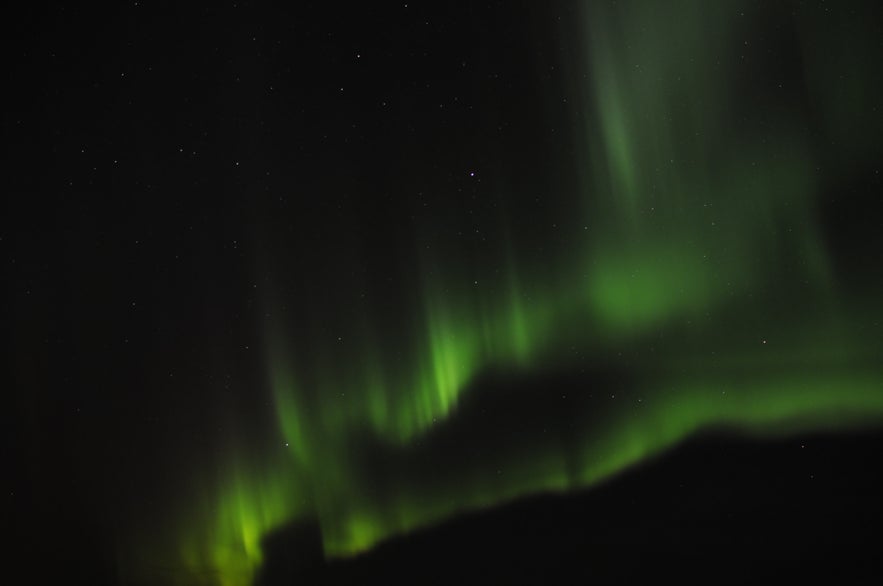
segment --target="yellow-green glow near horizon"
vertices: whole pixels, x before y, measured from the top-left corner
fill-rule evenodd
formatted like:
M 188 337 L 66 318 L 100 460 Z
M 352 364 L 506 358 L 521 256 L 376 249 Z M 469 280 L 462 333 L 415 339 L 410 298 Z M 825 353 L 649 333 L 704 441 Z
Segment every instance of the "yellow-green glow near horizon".
M 867 321 L 875 291 L 840 291 L 815 210 L 819 193 L 817 154 L 790 96 L 760 82 L 745 89 L 750 72 L 739 70 L 740 2 L 671 2 L 586 3 L 582 59 L 571 65 L 586 68 L 571 115 L 583 130 L 572 166 L 580 179 L 570 192 L 557 194 L 562 230 L 573 228 L 572 243 L 544 265 L 522 258 L 515 246 L 502 251 L 481 281 L 453 259 L 426 251 L 419 266 L 420 306 L 401 302 L 409 327 L 391 334 L 367 317 L 346 333 L 346 350 L 332 352 L 319 348 L 302 357 L 289 341 L 300 334 L 283 325 L 267 333 L 269 379 L 283 450 L 268 458 L 237 457 L 179 529 L 181 558 L 205 583 L 240 584 L 249 582 L 262 560 L 260 540 L 269 532 L 301 519 L 318 522 L 326 556 L 345 556 L 364 551 L 384 539 L 436 523 L 462 511 L 491 506 L 529 494 L 588 487 L 703 430 L 718 428 L 763 435 L 875 425 L 883 421 L 883 374 L 879 325 Z M 451 457 L 435 462 L 434 440 L 458 424 L 468 393 L 491 393 L 498 408 L 506 410 L 505 380 L 553 372 L 582 373 L 581 396 L 563 396 L 558 388 L 524 390 L 541 412 L 553 401 L 573 401 L 568 430 L 527 425 L 513 447 L 476 429 L 462 440 L 483 446 L 482 456 L 469 459 L 469 445 L 453 446 Z M 806 56 L 807 77 L 816 83 L 829 72 L 813 61 L 816 49 Z M 821 91 L 817 106 L 834 120 L 843 110 Z M 618 383 L 597 382 L 598 371 L 627 373 Z M 753 99 L 766 103 L 760 114 L 745 104 Z M 387 464 L 381 470 L 371 464 L 378 453 Z

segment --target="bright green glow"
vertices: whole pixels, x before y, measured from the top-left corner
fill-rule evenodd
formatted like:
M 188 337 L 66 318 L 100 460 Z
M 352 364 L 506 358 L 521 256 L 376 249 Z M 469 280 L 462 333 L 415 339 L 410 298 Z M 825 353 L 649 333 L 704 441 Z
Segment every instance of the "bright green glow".
M 268 527 L 277 526 L 281 520 L 295 518 L 308 512 L 306 496 L 300 491 L 295 469 L 287 461 L 280 459 L 270 466 L 249 466 L 244 458 L 235 458 L 236 465 L 229 468 L 234 472 L 217 481 L 225 497 L 218 502 L 209 491 L 187 516 L 200 527 L 211 527 L 212 541 L 209 548 L 204 540 L 205 534 L 201 531 L 185 533 L 189 537 L 180 543 L 178 554 L 192 573 L 180 578 L 181 582 L 191 584 L 220 584 L 224 586 L 233 586 L 250 582 L 255 571 L 263 560 L 261 541 Z M 267 467 L 276 470 L 271 480 L 264 480 Z
M 788 101 L 771 87 L 762 112 L 741 114 L 742 71 L 734 71 L 742 45 L 734 24 L 742 6 L 732 1 L 681 0 L 674 2 L 594 3 L 585 8 L 589 73 L 574 119 L 584 120 L 586 132 L 574 166 L 580 169 L 584 184 L 561 197 L 563 214 L 586 232 L 550 266 L 533 266 L 506 249 L 495 262 L 506 269 L 477 282 L 455 261 L 427 256 L 422 262 L 422 306 L 401 308 L 414 318 L 400 340 L 362 322 L 347 333 L 352 346 L 340 355 L 323 348 L 305 359 L 285 344 L 290 332 L 271 332 L 270 382 L 286 455 L 258 465 L 231 465 L 184 532 L 181 558 L 209 583 L 246 584 L 261 561 L 260 540 L 265 533 L 297 519 L 317 519 L 327 556 L 349 555 L 366 549 L 385 538 L 437 522 L 460 511 L 490 506 L 537 491 L 560 491 L 592 485 L 709 427 L 727 427 L 746 433 L 770 434 L 879 424 L 883 418 L 883 382 L 879 340 L 864 327 L 872 305 L 849 308 L 852 296 L 837 289 L 813 210 L 819 190 L 812 147 Z M 616 365 L 623 354 L 641 357 L 620 365 L 631 377 L 617 397 L 575 403 L 572 419 L 580 424 L 569 431 L 525 429 L 516 450 L 499 443 L 478 463 L 445 461 L 427 480 L 426 442 L 458 421 L 459 405 L 486 373 L 518 374 L 580 369 L 580 355 Z M 819 98 L 833 119 L 844 114 L 826 89 Z M 809 57 L 807 66 L 816 85 L 826 71 Z M 584 392 L 608 393 L 587 374 Z M 366 460 L 379 452 L 390 469 L 378 469 Z

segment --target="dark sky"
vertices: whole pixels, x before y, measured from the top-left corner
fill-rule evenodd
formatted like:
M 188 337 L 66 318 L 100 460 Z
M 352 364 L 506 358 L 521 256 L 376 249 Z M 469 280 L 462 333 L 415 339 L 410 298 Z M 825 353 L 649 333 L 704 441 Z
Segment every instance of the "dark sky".
M 303 522 L 316 534 L 309 555 L 331 560 L 372 551 L 377 544 L 538 494 L 579 494 L 591 509 L 592 487 L 692 440 L 686 462 L 702 462 L 704 432 L 770 443 L 780 454 L 822 432 L 826 462 L 875 440 L 883 414 L 881 205 L 883 16 L 874 2 L 601 1 L 385 3 L 356 7 L 327 3 L 123 3 L 112 6 L 47 3 L 18 8 L 4 17 L 4 193 L 0 217 L 0 261 L 3 265 L 5 507 L 21 562 L 39 584 L 51 580 L 41 566 L 65 568 L 70 582 L 242 584 L 260 575 L 271 535 Z M 442 550 L 471 529 L 454 525 L 429 542 Z M 413 551 L 391 549 L 365 567 L 391 567 Z M 847 468 L 852 483 L 870 482 L 870 474 Z M 645 481 L 664 482 L 666 467 L 656 466 Z M 743 463 L 764 452 L 754 445 L 735 459 Z M 511 512 L 535 524 L 542 513 Z M 867 443 L 843 438 L 871 432 Z M 678 522 L 663 515 L 654 528 Z

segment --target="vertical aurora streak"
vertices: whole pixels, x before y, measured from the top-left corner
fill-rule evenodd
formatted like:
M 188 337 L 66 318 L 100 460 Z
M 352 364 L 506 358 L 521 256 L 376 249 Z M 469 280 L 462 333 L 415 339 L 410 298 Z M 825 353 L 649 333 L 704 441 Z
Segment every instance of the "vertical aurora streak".
M 508 194 L 502 193 L 498 232 L 490 249 L 446 247 L 432 235 L 438 216 L 465 213 L 456 203 L 432 216 L 418 217 L 411 247 L 419 248 L 411 282 L 401 282 L 401 295 L 375 316 L 370 304 L 326 318 L 347 322 L 338 344 L 301 342 L 323 318 L 307 307 L 284 314 L 282 292 L 267 294 L 267 310 L 282 316 L 265 334 L 272 401 L 283 449 L 266 458 L 244 450 L 206 487 L 204 503 L 183 516 L 177 555 L 207 583 L 246 584 L 262 561 L 260 539 L 269 532 L 300 519 L 319 523 L 326 557 L 345 556 L 364 551 L 384 539 L 432 524 L 463 511 L 492 506 L 533 493 L 587 488 L 705 429 L 720 428 L 765 436 L 822 428 L 843 429 L 883 422 L 883 377 L 879 331 L 865 325 L 878 317 L 879 278 L 871 278 L 861 291 L 838 287 L 838 258 L 827 246 L 819 215 L 824 150 L 807 120 L 809 109 L 835 132 L 850 124 L 820 47 L 808 42 L 801 48 L 806 86 L 757 73 L 757 55 L 740 34 L 773 12 L 802 39 L 815 39 L 820 25 L 811 19 L 790 21 L 771 8 L 746 9 L 740 1 L 679 0 L 675 2 L 584 2 L 579 38 L 565 30 L 575 95 L 567 104 L 574 131 L 571 187 L 553 196 L 558 230 L 569 235 L 541 262 L 525 254 L 506 219 Z M 538 422 L 503 430 L 518 437 L 510 444 L 486 430 L 469 428 L 470 399 L 506 409 L 510 385 L 527 403 L 536 402 Z M 569 398 L 535 377 L 562 372 L 571 381 Z M 872 132 L 853 127 L 852 158 L 861 160 Z M 284 275 L 286 259 L 264 260 Z M 383 317 L 392 312 L 401 322 L 388 328 Z M 438 443 L 447 442 L 448 454 L 439 457 Z M 842 91 L 862 95 L 860 86 Z

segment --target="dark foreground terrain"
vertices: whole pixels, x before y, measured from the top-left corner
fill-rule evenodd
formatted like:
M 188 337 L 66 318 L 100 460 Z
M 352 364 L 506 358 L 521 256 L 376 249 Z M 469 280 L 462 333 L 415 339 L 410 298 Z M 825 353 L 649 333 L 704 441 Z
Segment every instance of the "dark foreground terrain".
M 878 471 L 883 459 L 883 434 L 817 435 L 763 442 L 717 435 L 700 437 L 644 466 L 632 470 L 599 487 L 570 495 L 534 497 L 492 510 L 462 516 L 440 526 L 393 540 L 355 559 L 324 563 L 316 527 L 300 525 L 288 528 L 266 539 L 267 561 L 258 581 L 263 586 L 297 584 L 518 584 L 577 583 L 606 584 L 699 581 L 710 583 L 796 583 L 807 580 L 835 584 L 878 583 L 883 567 L 883 483 Z
M 563 495 L 535 496 L 490 510 L 464 515 L 432 528 L 395 538 L 354 559 L 325 562 L 317 528 L 309 525 L 290 526 L 265 539 L 266 563 L 258 577 L 259 586 L 381 584 L 648 584 L 660 582 L 751 583 L 878 584 L 883 571 L 883 481 L 879 470 L 883 457 L 883 433 L 812 435 L 764 442 L 720 435 L 701 436 L 642 466 L 633 469 L 596 488 Z M 11 584 L 119 584 L 110 541 L 76 520 L 83 517 L 73 512 L 66 516 L 63 509 L 55 520 L 35 520 L 22 535 L 13 536 Z

